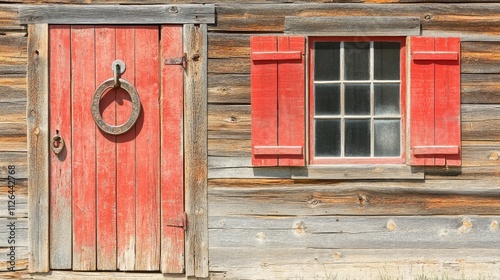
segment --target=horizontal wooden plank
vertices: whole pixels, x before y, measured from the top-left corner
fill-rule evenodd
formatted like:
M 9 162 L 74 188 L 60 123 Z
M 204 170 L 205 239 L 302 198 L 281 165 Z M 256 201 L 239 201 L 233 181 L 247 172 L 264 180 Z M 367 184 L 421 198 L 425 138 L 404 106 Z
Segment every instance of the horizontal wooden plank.
M 0 74 L 0 102 L 12 102 L 10 103 L 19 102 L 26 102 L 26 75 L 19 75 L 18 77 L 14 77 L 6 75 L 6 76 Z
M 208 59 L 208 73 L 210 74 L 214 73 L 215 74 L 250 74 L 250 58 L 217 58 L 215 59 Z
M 458 60 L 459 56 L 460 55 L 456 52 L 413 52 L 411 55 L 412 60 L 435 61 L 437 60 L 452 61 Z
M 250 58 L 250 36 L 252 35 L 246 34 L 216 33 L 208 33 L 208 58 L 237 58 L 235 57 L 244 58 Z
M 214 139 L 209 137 L 208 142 L 208 156 L 227 156 L 231 157 L 235 156 L 238 157 L 242 156 L 243 157 L 247 156 L 250 157 L 251 151 L 251 144 L 250 139 L 234 139 L 218 138 Z
M 28 223 L 27 218 L 12 219 L 0 218 L 0 247 L 9 247 L 13 244 L 9 244 L 9 240 L 15 239 L 15 246 L 25 247 L 28 246 Z
M 459 180 L 452 177 L 445 180 L 386 181 L 350 181 L 263 179 L 209 179 L 209 216 L 234 215 L 242 216 L 249 215 L 276 215 L 280 216 L 295 215 L 299 216 L 312 215 L 410 215 L 459 215 L 463 214 L 492 215 L 500 215 L 500 192 L 496 178 L 476 180 Z
M 496 74 L 500 73 L 500 55 L 498 54 L 498 50 L 500 47 L 500 42 L 461 42 L 461 73 L 469 73 Z
M 290 60 L 300 60 L 302 57 L 302 52 L 298 51 L 290 51 L 288 52 L 252 52 L 251 55 L 251 60 L 256 61 L 271 61 Z
M 28 213 L 27 204 L 28 197 L 27 184 L 27 179 L 19 179 L 15 180 L 16 176 L 14 175 L 14 179 L 2 178 L 0 180 L 0 218 L 27 218 Z M 9 201 L 14 201 L 14 202 L 10 202 L 11 206 L 15 202 L 15 208 L 13 209 L 9 209 Z M 13 188 L 9 188 L 9 186 L 13 186 Z M 8 211 L 12 210 L 12 212 Z
M 403 36 L 420 35 L 420 17 L 409 17 L 391 16 L 379 17 L 365 16 L 361 17 L 355 16 L 322 17 L 310 16 L 308 17 L 298 16 L 285 17 L 285 33 L 290 34 L 297 34 L 311 36 L 317 35 L 338 36 Z
M 27 62 L 27 37 L 15 36 L 1 36 L 0 45 L 0 64 L 13 65 L 22 65 L 24 66 Z
M 26 123 L 0 123 L 0 152 L 9 151 L 27 151 Z
M 500 266 L 495 249 L 399 249 L 395 252 L 391 249 L 351 249 L 289 248 L 260 248 L 238 247 L 229 248 L 221 247 L 210 247 L 210 268 L 214 273 L 214 280 L 217 276 L 226 279 L 244 279 L 248 278 L 261 279 L 477 279 L 478 275 L 487 279 L 495 279 L 496 275 L 500 274 Z M 215 272 L 222 274 L 218 276 Z
M 329 216 L 297 217 L 257 216 L 209 216 L 209 233 L 211 246 L 220 247 L 303 248 L 347 249 L 399 249 L 403 248 L 428 249 L 448 249 L 477 248 L 488 249 L 495 243 L 499 236 L 498 223 L 500 216 L 397 216 L 375 217 Z
M 500 74 L 461 74 L 461 100 L 462 104 L 500 104 Z
M 204 5 L 185 4 L 181 5 L 87 5 L 22 5 L 19 9 L 19 17 L 22 24 L 33 23 L 66 24 L 162 24 L 215 23 L 215 6 L 210 4 Z
M 301 155 L 305 152 L 303 152 L 304 148 L 301 146 L 255 146 L 253 147 L 254 155 L 258 156 L 261 155 Z
M 414 146 L 412 152 L 415 155 L 441 155 L 458 154 L 459 152 L 459 147 L 457 146 Z
M 29 251 L 27 247 L 19 247 L 11 248 L 10 246 L 5 248 L 0 248 L 0 272 L 10 271 L 14 270 L 15 271 L 26 270 L 28 265 L 28 257 Z M 11 258 L 13 255 L 15 259 L 11 260 Z
M 26 102 L 25 100 L 17 101 L 12 101 L 8 100 L 10 101 L 0 101 L 0 122 L 26 122 Z
M 223 74 L 217 75 L 213 74 L 209 74 L 208 79 L 208 99 L 209 103 L 227 103 L 250 104 L 250 75 L 248 74 L 243 75 L 237 74 Z
M 250 105 L 226 105 L 210 104 L 208 107 L 208 128 L 209 138 L 218 141 L 215 139 L 250 139 Z M 227 140 L 218 140 L 223 142 Z
M 16 26 L 20 25 L 19 16 L 19 9 L 20 5 L 4 4 L 0 4 L 0 26 L 4 26 L 7 28 L 4 32 L 9 30 L 10 29 L 14 26 Z
M 14 76 L 18 77 L 24 75 L 25 77 L 26 73 L 26 66 L 24 65 L 0 65 L 0 75 L 5 76 Z
M 472 141 L 476 140 L 481 141 L 496 141 L 500 140 L 500 130 L 497 128 L 500 127 L 500 105 L 472 105 L 461 105 L 462 125 L 461 123 L 462 131 L 462 141 Z
M 54 270 L 49 273 L 41 273 L 29 275 L 29 279 L 40 280 L 54 279 L 65 280 L 107 280 L 111 279 L 132 280 L 142 279 L 159 280 L 177 280 L 186 279 L 186 276 L 182 274 L 164 274 L 156 272 L 151 273 L 149 272 L 122 272 L 100 271 L 76 271 Z
M 15 166 L 15 171 L 16 179 L 27 179 L 27 152 L 10 152 L 12 151 L 7 152 L 3 151 L 4 152 L 0 152 L 0 178 L 6 179 L 9 176 L 8 171 L 8 166 L 11 165 Z

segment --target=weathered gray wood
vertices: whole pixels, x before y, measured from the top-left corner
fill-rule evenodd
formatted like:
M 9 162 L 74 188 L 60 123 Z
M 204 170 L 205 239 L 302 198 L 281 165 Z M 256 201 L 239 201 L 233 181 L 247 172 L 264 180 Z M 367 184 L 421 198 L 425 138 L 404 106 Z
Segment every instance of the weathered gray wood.
M 499 257 L 495 249 L 396 249 L 328 249 L 306 248 L 295 249 L 291 248 L 260 248 L 238 247 L 229 248 L 219 247 L 210 247 L 210 253 L 211 257 L 210 268 L 214 272 L 211 279 L 244 279 L 250 277 L 256 279 L 442 279 L 477 279 L 478 275 L 487 279 L 495 279 L 500 272 Z
M 354 16 L 328 17 L 321 17 L 313 16 L 309 17 L 297 16 L 287 16 L 285 19 L 285 33 L 288 34 L 312 36 L 319 36 L 323 35 L 330 36 L 413 36 L 420 35 L 420 18 L 416 17 L 402 17 L 398 16 L 374 17 L 367 16 L 361 17 Z
M 0 152 L 5 151 L 27 151 L 26 128 L 26 123 L 0 123 Z
M 29 25 L 28 50 L 28 83 L 27 112 L 28 134 L 28 166 L 29 188 L 29 230 L 30 248 L 31 252 L 29 266 L 31 272 L 45 272 L 49 271 L 49 218 L 48 211 L 49 213 L 48 142 L 48 70 L 48 26 L 45 24 Z
M 48 279 L 69 280 L 78 280 L 82 279 L 93 280 L 107 280 L 111 279 L 134 280 L 140 279 L 163 280 L 177 280 L 186 279 L 186 276 L 181 274 L 164 274 L 156 272 L 152 273 L 144 272 L 119 272 L 101 271 L 97 272 L 87 271 L 60 271 L 54 270 L 47 274 L 35 274 L 29 275 L 28 279 L 44 280 Z
M 9 247 L 13 245 L 8 243 L 10 239 L 8 238 L 12 235 L 11 231 L 14 231 L 15 241 L 15 246 L 25 247 L 29 246 L 30 241 L 28 239 L 28 219 L 26 218 L 9 219 L 5 218 L 0 218 L 0 248 Z M 13 226 L 10 224 L 13 223 Z
M 461 74 L 461 99 L 463 104 L 500 104 L 500 74 Z
M 350 179 L 424 179 L 423 172 L 416 171 L 405 165 L 367 165 L 361 166 L 349 165 L 329 166 L 325 167 L 319 166 L 298 167 L 252 168 L 250 157 L 223 157 L 211 156 L 208 161 L 209 171 L 209 179 L 224 178 L 281 178 L 304 179 L 333 179 L 337 180 Z
M 79 5 L 26 5 L 20 6 L 19 16 L 21 23 L 79 24 L 168 24 L 191 23 L 215 23 L 215 5 L 192 5 L 186 4 L 184 5 L 124 5 L 120 6 L 116 5 L 89 5 L 85 6 Z
M 228 74 L 210 74 L 208 77 L 208 101 L 211 103 L 229 103 L 250 104 L 250 75 Z
M 226 58 L 231 57 L 250 58 L 250 35 L 246 34 L 239 34 L 217 33 L 209 33 L 208 36 L 208 58 Z
M 208 187 L 207 178 L 207 65 L 207 25 L 184 25 L 184 49 L 187 55 L 187 71 L 185 77 L 184 108 L 184 136 L 185 164 L 185 192 L 186 202 L 185 207 L 188 218 L 188 226 L 186 234 L 186 247 L 185 251 L 186 261 L 186 276 L 208 277 L 208 226 L 207 222 L 208 212 L 207 191 Z
M 13 183 L 9 184 L 9 180 L 6 176 L 5 179 L 1 178 L 0 181 L 0 218 L 28 218 L 28 196 L 27 187 L 28 183 L 26 179 L 18 179 L 10 180 L 15 182 L 13 189 L 7 187 Z M 12 215 L 8 208 L 9 202 L 9 195 L 15 194 L 14 203 L 15 201 L 15 210 L 13 211 L 14 215 Z M 13 194 L 8 192 L 13 190 Z M 13 178 L 16 178 L 15 174 Z
M 467 104 L 461 106 L 462 124 L 461 122 L 462 132 L 462 140 L 472 141 L 476 140 L 483 141 L 500 141 L 500 130 L 497 128 L 500 127 L 500 105 L 471 105 Z
M 5 179 L 9 176 L 8 171 L 8 165 L 14 165 L 16 173 L 15 176 L 16 179 L 27 179 L 28 177 L 27 156 L 27 152 L 0 152 L 0 178 Z
M 227 138 L 231 137 L 224 137 L 224 135 L 232 135 L 240 139 L 250 139 L 250 105 L 220 105 L 210 104 L 208 107 L 208 132 L 211 138 L 217 138 L 218 134 L 222 137 Z
M 2 36 L 2 40 L 0 40 L 0 64 L 17 65 L 21 66 L 25 66 L 25 64 L 27 57 L 27 37 L 19 36 Z
M 208 64 L 209 73 L 222 74 L 250 74 L 250 58 L 217 58 L 215 59 L 209 59 Z
M 407 181 L 326 181 L 271 179 L 260 180 L 252 179 L 217 179 L 209 180 L 209 216 L 236 215 L 240 216 L 255 215 L 295 215 L 299 216 L 308 215 L 363 215 L 367 216 L 380 215 L 458 215 L 463 213 L 489 215 L 500 215 L 500 194 L 497 178 L 477 180 L 457 180 L 452 177 L 445 180 Z
M 208 141 L 208 156 L 227 156 L 231 157 L 234 156 L 240 157 L 241 156 L 251 156 L 251 144 L 250 139 L 226 139 L 226 137 L 223 137 L 215 139 L 211 138 Z
M 15 251 L 15 266 L 14 271 L 26 270 L 28 266 L 28 260 L 29 252 L 27 247 L 16 247 L 14 253 Z M 8 248 L 0 248 L 0 272 L 10 271 L 9 270 L 12 266 L 10 263 L 10 258 L 11 257 L 6 254 L 10 254 L 13 252 Z
M 26 66 L 24 65 L 0 65 L 0 75 L 13 75 L 17 76 L 26 75 Z
M 402 217 L 398 216 L 378 217 L 324 216 L 304 217 L 246 216 L 242 217 L 210 216 L 209 221 L 210 243 L 212 247 L 255 247 L 278 248 L 372 249 L 408 248 L 423 249 L 445 249 L 478 248 L 487 249 L 497 242 L 500 234 L 498 227 L 500 216 L 434 216 Z
M 500 58 L 497 54 L 497 51 L 500 47 L 500 42 L 462 42 L 461 47 L 461 73 L 466 73 L 496 74 L 500 73 Z

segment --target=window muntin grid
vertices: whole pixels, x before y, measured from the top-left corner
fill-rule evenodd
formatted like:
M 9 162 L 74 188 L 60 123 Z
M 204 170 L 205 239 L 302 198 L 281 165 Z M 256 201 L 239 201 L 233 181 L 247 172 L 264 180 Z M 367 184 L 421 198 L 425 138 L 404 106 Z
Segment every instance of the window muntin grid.
M 313 114 L 313 148 L 315 158 L 402 158 L 402 126 L 401 89 L 402 85 L 401 76 L 401 60 L 400 53 L 402 42 L 376 41 L 359 42 L 347 40 L 343 41 L 319 41 L 313 42 L 314 74 L 312 78 L 314 99 Z

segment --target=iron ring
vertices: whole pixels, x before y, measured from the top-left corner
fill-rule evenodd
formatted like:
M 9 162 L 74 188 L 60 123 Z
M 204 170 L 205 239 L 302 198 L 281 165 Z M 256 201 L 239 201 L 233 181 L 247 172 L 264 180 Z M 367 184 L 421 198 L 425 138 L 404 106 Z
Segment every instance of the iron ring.
M 120 83 L 120 87 L 126 91 L 130 95 L 132 103 L 132 110 L 131 115 L 128 120 L 124 123 L 120 125 L 115 126 L 111 125 L 104 121 L 100 112 L 99 107 L 100 101 L 102 96 L 108 88 L 114 88 L 114 78 L 110 78 L 102 83 L 96 90 L 93 95 L 91 107 L 91 111 L 95 122 L 100 129 L 105 132 L 112 135 L 117 135 L 122 134 L 126 132 L 132 128 L 136 122 L 138 118 L 140 113 L 141 107 L 140 99 L 137 90 L 130 83 L 123 79 L 119 79 Z

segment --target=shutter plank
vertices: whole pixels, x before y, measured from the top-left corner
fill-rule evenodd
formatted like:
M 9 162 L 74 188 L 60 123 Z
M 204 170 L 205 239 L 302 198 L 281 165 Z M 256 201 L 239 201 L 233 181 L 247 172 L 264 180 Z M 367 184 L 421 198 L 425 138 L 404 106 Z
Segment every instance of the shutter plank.
M 71 203 L 71 118 L 70 114 L 71 104 L 71 71 L 70 26 L 50 26 L 50 75 L 51 79 L 50 88 L 50 111 L 49 140 L 59 129 L 59 133 L 65 141 L 65 147 L 58 156 L 49 150 L 50 165 L 50 269 L 71 269 L 72 238 L 71 216 L 72 218 Z
M 410 75 L 411 81 L 410 132 L 410 145 L 412 148 L 416 146 L 434 146 L 434 128 L 435 124 L 434 105 L 434 79 L 435 69 L 433 61 L 411 60 L 411 71 Z M 412 52 L 430 52 L 434 51 L 434 38 L 428 37 L 412 37 L 410 45 Z M 411 164 L 423 166 L 434 165 L 435 161 L 434 155 L 416 156 L 412 151 L 411 156 Z
M 96 128 L 96 145 L 97 199 L 97 270 L 116 270 L 116 151 L 115 147 L 116 137 Z M 110 66 L 115 59 L 115 29 L 111 27 L 100 26 L 95 28 L 95 42 L 96 52 L 95 56 L 96 70 L 96 87 L 108 79 L 113 76 Z M 116 125 L 116 109 L 115 103 L 116 91 L 110 88 L 102 97 L 99 105 L 103 120 L 112 125 Z
M 169 222 L 183 215 L 184 209 L 184 201 L 183 190 L 184 186 L 183 157 L 183 82 L 184 69 L 181 65 L 167 65 L 161 63 L 162 72 L 161 125 L 161 208 L 161 273 L 182 273 L 184 269 L 184 228 L 173 226 Z M 161 27 L 161 62 L 183 56 L 183 48 L 182 39 L 183 31 L 181 25 L 171 26 Z
M 447 145 L 460 147 L 460 59 L 455 60 L 436 61 L 435 68 L 435 107 L 435 145 Z M 445 52 L 460 53 L 460 42 L 459 38 L 435 38 L 435 50 L 438 52 Z M 446 165 L 451 166 L 461 166 L 460 152 L 453 154 L 444 156 L 436 157 L 436 165 L 442 166 Z
M 304 89 L 305 85 L 304 64 L 305 59 L 301 57 L 301 61 L 291 60 L 278 61 L 278 146 L 299 146 L 304 147 L 305 143 L 305 102 Z M 300 51 L 300 53 L 305 53 L 305 37 L 292 37 L 282 36 L 278 38 L 278 52 Z M 279 166 L 304 166 L 306 161 L 302 153 L 299 155 L 279 155 Z
M 73 102 L 72 119 L 72 132 L 73 152 L 72 159 L 73 175 L 72 179 L 73 193 L 73 270 L 96 270 L 96 182 L 95 134 L 96 126 L 90 112 L 91 99 L 96 88 L 95 77 L 95 51 L 94 26 L 71 26 L 71 48 L 72 64 L 80 67 L 73 67 L 72 76 L 72 99 L 79 102 Z
M 277 108 L 277 87 L 278 89 L 277 74 L 278 68 L 276 62 L 262 61 L 251 61 L 251 101 L 252 107 L 251 114 L 252 120 L 251 124 L 252 142 L 252 147 L 257 146 L 277 146 L 278 142 L 277 119 L 278 115 Z M 251 38 L 250 42 L 251 50 L 261 52 L 277 52 L 277 40 L 276 36 L 257 36 Z M 252 164 L 255 166 L 278 166 L 278 157 L 275 155 L 256 155 L 252 153 Z
M 136 175 L 135 171 L 136 151 L 136 144 L 135 140 L 136 126 L 133 126 L 130 130 L 122 134 L 116 136 L 117 176 L 117 265 L 118 270 L 127 271 L 134 270 L 135 264 L 135 246 L 136 240 L 135 236 L 136 212 L 135 198 L 136 194 Z M 120 76 L 135 86 L 135 63 L 134 58 L 135 48 L 134 43 L 135 26 L 116 27 L 116 58 L 123 60 L 126 66 L 126 71 Z M 130 116 L 132 108 L 130 96 L 125 90 L 120 89 L 116 91 L 117 104 L 116 105 L 116 122 L 119 124 L 126 122 Z

